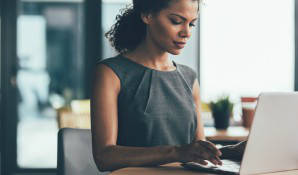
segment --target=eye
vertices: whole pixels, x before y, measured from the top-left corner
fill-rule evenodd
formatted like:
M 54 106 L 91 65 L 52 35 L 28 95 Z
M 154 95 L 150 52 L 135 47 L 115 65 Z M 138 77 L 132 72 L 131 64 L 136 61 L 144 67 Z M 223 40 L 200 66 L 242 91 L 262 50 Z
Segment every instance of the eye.
M 178 25 L 182 23 L 182 22 L 172 19 L 171 18 L 171 23 L 175 25 Z
M 196 25 L 192 23 L 190 23 L 189 26 L 191 27 L 195 27 Z

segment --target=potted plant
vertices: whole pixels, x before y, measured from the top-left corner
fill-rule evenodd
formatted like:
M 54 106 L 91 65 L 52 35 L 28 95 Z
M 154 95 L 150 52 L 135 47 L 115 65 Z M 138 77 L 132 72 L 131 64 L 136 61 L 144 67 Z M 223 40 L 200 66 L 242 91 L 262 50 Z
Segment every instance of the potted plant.
M 224 130 L 228 128 L 230 120 L 231 115 L 232 117 L 233 106 L 234 106 L 232 102 L 230 100 L 228 96 L 223 96 L 214 102 L 210 102 L 209 106 L 211 110 L 213 118 L 214 118 L 215 128 L 218 129 Z

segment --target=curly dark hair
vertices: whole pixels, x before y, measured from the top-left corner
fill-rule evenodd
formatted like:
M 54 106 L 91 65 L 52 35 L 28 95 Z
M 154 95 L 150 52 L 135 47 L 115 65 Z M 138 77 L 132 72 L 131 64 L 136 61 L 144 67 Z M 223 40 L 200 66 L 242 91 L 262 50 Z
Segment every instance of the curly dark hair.
M 141 20 L 141 14 L 147 14 L 151 13 L 154 14 L 170 6 L 170 4 L 178 0 L 133 0 L 133 4 L 126 7 L 120 10 L 120 14 L 116 15 L 116 22 L 106 34 L 105 32 L 105 37 L 109 40 L 112 46 L 121 54 L 132 51 L 145 39 L 146 33 L 146 24 Z M 200 0 L 193 0 L 199 3 Z

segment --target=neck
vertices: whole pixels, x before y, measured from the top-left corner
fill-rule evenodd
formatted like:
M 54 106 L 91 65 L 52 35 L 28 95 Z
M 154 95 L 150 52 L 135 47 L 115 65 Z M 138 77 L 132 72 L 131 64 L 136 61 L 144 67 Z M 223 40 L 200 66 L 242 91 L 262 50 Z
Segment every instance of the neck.
M 174 65 L 173 64 L 169 58 L 168 53 L 164 51 L 161 51 L 161 49 L 156 47 L 156 44 L 153 44 L 151 40 L 145 39 L 134 51 L 124 54 L 124 55 L 129 58 L 136 62 L 137 62 L 151 68 L 161 70 L 171 70 L 175 69 Z

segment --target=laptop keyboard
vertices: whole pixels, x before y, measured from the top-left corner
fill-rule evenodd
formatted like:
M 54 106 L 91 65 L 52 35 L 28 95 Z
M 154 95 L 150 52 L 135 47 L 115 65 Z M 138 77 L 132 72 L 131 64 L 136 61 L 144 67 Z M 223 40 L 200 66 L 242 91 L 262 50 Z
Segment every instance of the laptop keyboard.
M 222 160 L 223 165 L 214 165 L 211 163 L 209 161 L 207 165 L 203 165 L 198 163 L 193 162 L 189 162 L 181 165 L 187 168 L 193 169 L 206 171 L 206 170 L 210 172 L 219 172 L 217 173 L 225 172 L 227 172 L 223 174 L 238 174 L 240 170 L 240 162 L 237 162 L 229 160 Z
M 239 172 L 240 170 L 240 162 L 237 162 L 229 160 L 222 160 L 223 165 L 221 166 L 214 166 L 216 170 L 217 169 L 227 171 L 235 172 Z

